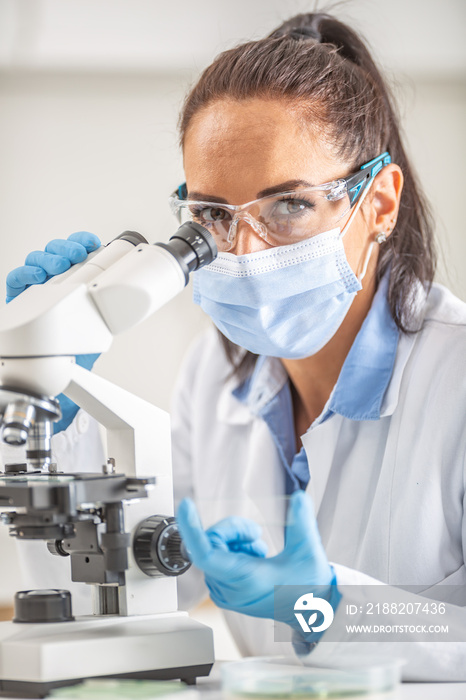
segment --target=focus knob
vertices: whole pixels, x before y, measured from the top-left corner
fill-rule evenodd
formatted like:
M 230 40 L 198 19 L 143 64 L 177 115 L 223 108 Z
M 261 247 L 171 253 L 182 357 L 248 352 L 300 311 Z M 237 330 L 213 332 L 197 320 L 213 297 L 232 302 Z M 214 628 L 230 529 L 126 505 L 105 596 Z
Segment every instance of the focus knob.
M 171 576 L 176 576 L 185 572 L 191 565 L 182 541 L 175 518 L 165 516 L 155 515 L 146 519 L 139 524 L 133 540 L 133 551 L 136 562 L 140 569 L 147 575 L 153 577 L 162 575 Z

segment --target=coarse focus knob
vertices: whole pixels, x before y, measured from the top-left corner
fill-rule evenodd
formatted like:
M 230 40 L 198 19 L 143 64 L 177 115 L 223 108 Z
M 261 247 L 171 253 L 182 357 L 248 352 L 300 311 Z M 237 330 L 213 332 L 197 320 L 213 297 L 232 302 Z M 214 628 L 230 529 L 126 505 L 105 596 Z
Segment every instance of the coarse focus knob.
M 18 623 L 45 623 L 68 622 L 74 620 L 71 608 L 71 596 L 70 592 L 66 590 L 50 589 L 44 590 L 33 590 L 16 592 L 14 600 L 14 615 L 13 622 Z
M 164 575 L 169 576 L 176 576 L 185 572 L 191 565 L 182 541 L 175 518 L 167 516 L 154 515 L 146 519 L 139 524 L 133 540 L 133 551 L 136 562 L 140 569 L 147 575 L 152 577 Z

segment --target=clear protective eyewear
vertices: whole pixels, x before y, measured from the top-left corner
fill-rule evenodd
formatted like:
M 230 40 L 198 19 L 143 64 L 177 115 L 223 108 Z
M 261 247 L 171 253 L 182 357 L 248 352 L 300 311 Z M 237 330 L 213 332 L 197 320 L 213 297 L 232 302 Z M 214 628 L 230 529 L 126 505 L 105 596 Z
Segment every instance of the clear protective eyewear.
M 392 161 L 387 151 L 364 165 L 360 170 L 346 177 L 323 184 L 266 196 L 241 205 L 233 205 L 211 201 L 188 200 L 186 182 L 171 194 L 169 201 L 171 209 L 181 224 L 192 220 L 208 229 L 214 238 L 220 252 L 228 252 L 233 248 L 239 221 L 246 221 L 253 230 L 271 246 L 278 246 L 292 244 L 332 229 L 343 216 L 354 206 L 377 173 Z

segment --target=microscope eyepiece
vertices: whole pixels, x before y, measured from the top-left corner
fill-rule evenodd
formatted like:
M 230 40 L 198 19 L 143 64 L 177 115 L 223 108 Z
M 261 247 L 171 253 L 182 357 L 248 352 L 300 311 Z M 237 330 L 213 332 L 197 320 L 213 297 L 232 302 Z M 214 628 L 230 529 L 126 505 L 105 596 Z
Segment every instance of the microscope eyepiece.
M 194 222 L 185 222 L 177 231 L 174 235 L 170 237 L 168 244 L 160 243 L 154 244 L 169 251 L 177 260 L 185 275 L 187 284 L 189 273 L 194 271 L 212 262 L 217 256 L 218 252 L 216 244 L 210 232 L 204 227 Z

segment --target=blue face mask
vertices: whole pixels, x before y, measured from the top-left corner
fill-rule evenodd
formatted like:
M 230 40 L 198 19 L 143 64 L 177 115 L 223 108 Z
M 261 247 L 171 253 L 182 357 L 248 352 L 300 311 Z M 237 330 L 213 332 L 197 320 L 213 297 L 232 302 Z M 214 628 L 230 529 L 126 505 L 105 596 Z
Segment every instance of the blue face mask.
M 308 357 L 319 351 L 335 334 L 347 313 L 357 292 L 362 289 L 361 281 L 366 271 L 373 244 L 369 248 L 360 278 L 356 277 L 346 258 L 342 240 L 355 214 L 355 210 L 342 231 L 338 228 L 296 243 L 238 256 L 231 253 L 220 253 L 214 262 L 193 274 L 194 300 L 211 318 L 219 330 L 232 342 L 256 354 L 291 359 Z

